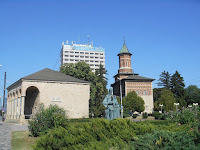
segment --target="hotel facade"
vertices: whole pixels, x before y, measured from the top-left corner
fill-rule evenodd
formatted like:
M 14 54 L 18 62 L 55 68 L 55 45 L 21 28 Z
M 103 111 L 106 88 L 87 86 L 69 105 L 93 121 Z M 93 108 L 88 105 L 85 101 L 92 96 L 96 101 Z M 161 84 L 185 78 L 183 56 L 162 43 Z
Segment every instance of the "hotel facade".
M 98 69 L 100 64 L 102 64 L 105 68 L 105 49 L 101 47 L 93 47 L 93 44 L 73 44 L 73 41 L 72 44 L 68 44 L 68 41 L 65 45 L 63 41 L 61 51 L 61 65 L 72 63 L 74 64 L 80 61 L 87 62 L 94 73 L 96 69 Z

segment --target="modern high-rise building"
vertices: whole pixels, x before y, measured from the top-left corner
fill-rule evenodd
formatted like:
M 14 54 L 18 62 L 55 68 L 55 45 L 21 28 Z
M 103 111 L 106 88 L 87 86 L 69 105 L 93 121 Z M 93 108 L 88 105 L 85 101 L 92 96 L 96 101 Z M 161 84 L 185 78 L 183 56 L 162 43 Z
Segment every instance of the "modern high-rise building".
M 98 69 L 100 64 L 102 64 L 105 68 L 105 49 L 101 47 L 93 47 L 93 44 L 73 44 L 73 41 L 72 44 L 68 44 L 68 40 L 66 44 L 62 43 L 61 56 L 61 65 L 72 63 L 74 64 L 80 61 L 83 61 L 89 64 L 91 69 L 92 69 L 92 72 L 95 72 L 96 69 Z

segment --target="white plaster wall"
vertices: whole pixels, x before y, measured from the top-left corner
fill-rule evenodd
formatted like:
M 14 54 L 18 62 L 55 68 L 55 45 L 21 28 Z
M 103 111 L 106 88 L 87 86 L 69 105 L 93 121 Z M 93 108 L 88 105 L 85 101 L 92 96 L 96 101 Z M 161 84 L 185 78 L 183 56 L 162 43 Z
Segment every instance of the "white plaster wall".
M 51 104 L 56 104 L 61 107 L 65 109 L 67 114 L 69 118 L 81 118 L 83 117 L 88 118 L 89 116 L 89 106 L 90 90 L 90 86 L 89 84 L 67 83 L 39 82 L 35 82 L 25 81 L 22 84 L 23 90 L 21 91 L 26 92 L 27 87 L 33 86 L 37 87 L 39 89 L 40 95 L 40 102 L 38 103 L 43 103 L 45 107 L 47 107 Z M 59 101 L 52 101 L 52 99 L 56 99 Z
M 144 112 L 151 113 L 153 112 L 154 105 L 153 102 L 153 95 L 143 95 L 139 97 L 142 97 L 145 103 L 145 108 Z

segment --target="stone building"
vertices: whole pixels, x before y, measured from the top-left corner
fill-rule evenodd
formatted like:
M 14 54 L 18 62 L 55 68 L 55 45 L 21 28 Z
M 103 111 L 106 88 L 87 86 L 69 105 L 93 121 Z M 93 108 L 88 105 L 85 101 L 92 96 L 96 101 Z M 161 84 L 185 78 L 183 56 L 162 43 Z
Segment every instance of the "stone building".
M 119 66 L 118 75 L 117 73 L 114 77 L 115 79 L 115 83 L 110 85 L 113 87 L 113 91 L 114 95 L 120 96 L 120 83 L 121 81 L 122 93 L 122 97 L 127 96 L 128 93 L 132 91 L 134 91 L 141 97 L 142 97 L 145 103 L 145 112 L 152 113 L 153 109 L 153 93 L 152 82 L 154 79 L 144 77 L 140 76 L 139 75 L 134 73 L 131 67 L 131 55 L 132 55 L 129 51 L 125 43 L 124 43 L 122 48 L 119 54 L 118 53 L 119 59 Z
M 26 123 L 28 119 L 38 111 L 40 104 L 43 104 L 46 108 L 51 104 L 56 104 L 60 107 L 64 108 L 69 118 L 83 118 L 81 117 L 89 118 L 89 108 L 90 88 L 90 84 L 89 82 L 72 77 L 56 71 L 51 70 L 46 68 L 42 70 L 22 78 L 8 87 L 7 102 L 7 113 L 6 120 L 14 120 L 18 121 L 23 124 Z

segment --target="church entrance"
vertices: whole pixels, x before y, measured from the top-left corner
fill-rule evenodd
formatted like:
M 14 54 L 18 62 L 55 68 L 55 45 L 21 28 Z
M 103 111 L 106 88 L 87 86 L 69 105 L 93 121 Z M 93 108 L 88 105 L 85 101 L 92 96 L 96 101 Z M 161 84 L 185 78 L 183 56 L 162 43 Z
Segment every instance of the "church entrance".
M 24 113 L 25 115 L 25 119 L 29 119 L 33 114 L 34 116 L 37 111 L 39 103 L 39 91 L 37 87 L 33 86 L 32 86 L 28 88 L 27 88 L 26 92 L 25 103 Z

